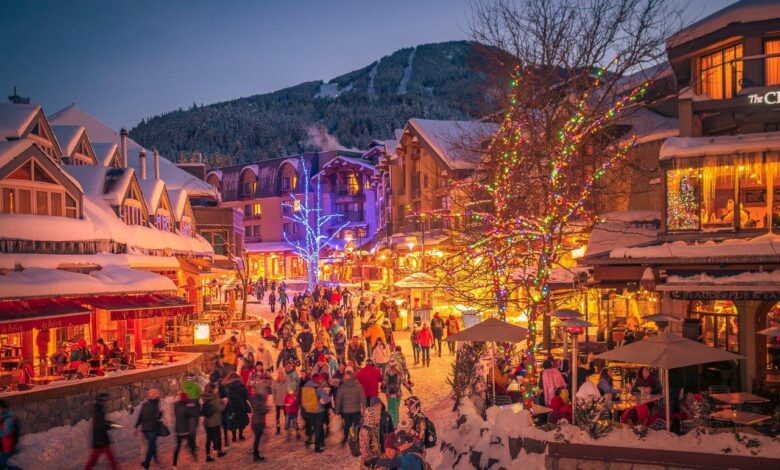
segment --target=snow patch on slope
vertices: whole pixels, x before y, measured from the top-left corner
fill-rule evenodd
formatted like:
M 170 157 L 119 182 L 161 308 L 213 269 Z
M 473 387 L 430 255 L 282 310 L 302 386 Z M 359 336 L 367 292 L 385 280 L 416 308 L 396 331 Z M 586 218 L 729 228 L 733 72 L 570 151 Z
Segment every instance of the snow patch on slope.
M 367 89 L 367 94 L 370 96 L 375 96 L 375 85 L 374 87 L 375 78 L 378 72 L 379 60 L 373 64 L 374 65 L 369 73 L 369 81 Z
M 403 75 L 399 85 L 397 93 L 400 94 L 406 94 L 411 77 L 414 57 L 416 52 L 416 46 L 411 52 L 409 56 L 407 64 L 403 71 Z

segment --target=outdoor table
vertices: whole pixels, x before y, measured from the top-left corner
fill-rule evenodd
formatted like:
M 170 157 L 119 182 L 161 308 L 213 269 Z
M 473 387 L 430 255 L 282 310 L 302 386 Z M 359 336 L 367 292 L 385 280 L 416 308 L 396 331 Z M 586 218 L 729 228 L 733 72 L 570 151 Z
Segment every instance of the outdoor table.
M 746 426 L 750 426 L 771 419 L 771 416 L 748 412 L 733 410 L 723 410 L 717 412 L 711 413 L 710 417 L 716 420 L 729 422 Z
M 617 411 L 623 411 L 627 409 L 631 408 L 635 406 L 645 405 L 663 399 L 663 395 L 652 395 L 648 396 L 645 400 L 641 400 L 641 395 L 633 394 L 630 400 L 626 400 L 615 402 L 613 402 L 613 409 Z
M 737 392 L 735 393 L 721 393 L 711 394 L 711 397 L 717 401 L 731 405 L 740 405 L 748 402 L 755 403 L 769 403 L 770 400 L 762 397 L 745 392 Z
M 53 382 L 60 381 L 65 379 L 65 377 L 60 375 L 48 375 L 44 376 L 31 377 L 31 381 L 36 384 L 43 385 Z

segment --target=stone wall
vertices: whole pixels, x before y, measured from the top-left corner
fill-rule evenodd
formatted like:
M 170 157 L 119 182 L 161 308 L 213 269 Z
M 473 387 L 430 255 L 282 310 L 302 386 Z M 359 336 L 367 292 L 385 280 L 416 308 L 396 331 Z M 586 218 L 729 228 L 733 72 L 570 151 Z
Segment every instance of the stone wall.
M 187 354 L 174 364 L 154 368 L 124 372 L 120 375 L 92 378 L 19 392 L 2 397 L 11 407 L 20 420 L 23 434 L 42 432 L 57 426 L 71 426 L 82 420 L 91 418 L 91 404 L 100 392 L 109 393 L 107 411 L 131 410 L 145 399 L 147 390 L 154 388 L 161 389 L 163 396 L 176 395 L 181 391 L 181 386 L 187 372 L 207 372 L 210 365 L 204 354 Z

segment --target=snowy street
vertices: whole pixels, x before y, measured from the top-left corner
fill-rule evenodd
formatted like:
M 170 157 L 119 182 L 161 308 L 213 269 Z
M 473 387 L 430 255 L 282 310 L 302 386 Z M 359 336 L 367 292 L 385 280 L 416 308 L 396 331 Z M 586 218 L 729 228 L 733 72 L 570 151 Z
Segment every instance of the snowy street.
M 352 457 L 348 449 L 340 446 L 342 436 L 340 418 L 331 418 L 331 431 L 326 437 L 326 451 L 320 454 L 313 453 L 313 446 L 306 448 L 303 441 L 287 440 L 284 431 L 280 436 L 275 435 L 274 415 L 270 411 L 266 418 L 267 426 L 261 445 L 261 454 L 267 459 L 262 465 L 270 465 L 276 470 L 336 468 L 359 469 L 359 458 Z M 89 454 L 88 444 L 90 428 L 86 422 L 82 422 L 71 428 L 56 428 L 44 433 L 24 437 L 20 442 L 21 451 L 12 461 L 26 469 L 56 468 L 66 470 L 82 469 Z M 450 413 L 449 387 L 445 383 L 451 361 L 444 344 L 442 359 L 432 353 L 431 368 L 414 367 L 408 332 L 397 332 L 397 340 L 402 347 L 410 368 L 415 394 L 422 400 L 424 412 L 435 422 L 438 431 L 444 427 L 443 419 Z M 205 434 L 202 426 L 198 429 L 197 442 L 200 460 L 196 463 L 192 462 L 190 454 L 183 448 L 180 454 L 177 468 L 198 469 L 235 467 L 239 468 L 253 464 L 251 447 L 253 434 L 250 427 L 245 430 L 246 440 L 230 444 L 226 449 L 227 456 L 210 463 L 205 462 Z M 117 420 L 125 427 L 112 432 L 113 449 L 123 468 L 139 468 L 143 456 L 141 452 L 141 435 L 135 436 L 132 431 L 134 420 L 124 414 L 119 418 L 109 415 L 109 419 Z M 167 469 L 171 467 L 172 456 L 175 445 L 175 437 L 158 438 L 160 464 L 151 468 Z M 260 310 L 258 304 L 249 304 L 250 315 L 271 319 L 265 303 Z M 163 403 L 164 421 L 171 424 L 173 399 L 169 398 Z M 247 342 L 256 347 L 260 339 L 258 334 L 247 334 Z M 109 468 L 107 463 L 102 457 L 99 468 Z M 274 358 L 278 352 L 272 348 Z M 428 461 L 435 461 L 432 455 Z

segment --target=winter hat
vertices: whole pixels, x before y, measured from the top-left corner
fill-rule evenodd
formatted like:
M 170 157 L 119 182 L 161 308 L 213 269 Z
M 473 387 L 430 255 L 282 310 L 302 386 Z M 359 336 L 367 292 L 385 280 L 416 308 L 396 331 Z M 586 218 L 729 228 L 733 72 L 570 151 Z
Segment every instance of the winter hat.
M 370 399 L 370 406 L 373 406 L 379 404 L 383 404 L 381 400 L 378 396 L 375 396 Z

